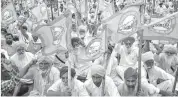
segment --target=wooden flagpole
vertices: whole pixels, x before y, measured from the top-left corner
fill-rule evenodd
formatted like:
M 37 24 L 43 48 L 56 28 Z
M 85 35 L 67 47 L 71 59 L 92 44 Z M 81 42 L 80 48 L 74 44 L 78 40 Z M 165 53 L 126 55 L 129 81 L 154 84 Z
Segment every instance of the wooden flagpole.
M 178 78 L 178 68 L 177 66 L 177 71 L 176 71 L 174 83 L 173 87 L 172 92 L 175 93 L 175 89 L 177 84 Z
M 54 0 L 50 0 L 51 8 L 51 12 L 52 20 L 54 20 L 53 11 L 53 6 L 51 5 L 53 5 L 52 1 Z
M 139 51 L 138 64 L 138 87 L 137 92 L 140 92 L 141 90 L 141 60 L 142 50 L 142 46 L 143 34 L 143 30 L 139 30 L 141 31 L 138 31 L 139 39 L 140 37 L 139 44 Z
M 106 27 L 105 30 L 106 28 L 105 33 L 105 52 L 107 52 L 108 48 L 108 42 L 107 38 L 108 40 L 107 36 L 108 30 L 108 26 L 107 25 L 103 26 Z M 104 67 L 106 71 L 107 68 L 107 64 L 108 62 L 107 57 L 107 53 L 104 53 L 104 56 L 103 56 L 105 60 L 104 61 Z M 105 96 L 105 77 L 103 77 L 102 90 L 102 96 Z M 106 55 L 105 56 L 105 54 L 106 54 Z

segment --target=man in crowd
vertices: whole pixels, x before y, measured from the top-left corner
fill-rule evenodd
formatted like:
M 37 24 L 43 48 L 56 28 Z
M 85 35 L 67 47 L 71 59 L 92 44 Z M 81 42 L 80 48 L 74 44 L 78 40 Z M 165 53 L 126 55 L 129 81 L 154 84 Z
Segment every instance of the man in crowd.
M 91 68 L 91 74 L 92 78 L 89 79 L 84 83 L 87 90 L 90 96 L 120 96 L 119 92 L 118 92 L 117 88 L 114 83 L 112 79 L 108 76 L 105 76 L 105 72 L 106 72 L 103 66 L 99 65 L 93 65 Z
M 130 67 L 124 72 L 124 84 L 123 82 L 120 86 L 119 84 L 118 90 L 121 96 L 146 96 L 149 94 L 142 88 L 141 87 L 141 91 L 138 92 L 137 90 L 138 88 L 138 74 L 137 69 L 134 69 Z
M 7 33 L 5 36 L 5 43 L 3 44 L 2 42 L 2 48 L 7 51 L 9 56 L 13 56 L 11 55 L 15 54 L 15 50 L 14 50 L 13 46 L 15 42 L 13 40 L 13 35 L 11 33 Z
M 30 96 L 43 96 L 47 94 L 47 91 L 50 86 L 59 79 L 59 70 L 52 65 L 53 63 L 53 57 L 51 56 L 43 56 L 39 57 L 37 62 L 35 66 L 34 64 L 23 77 L 20 81 L 22 82 L 20 83 L 31 84 L 33 83 L 33 88 L 31 92 L 30 91 Z
M 168 73 L 174 75 L 174 74 L 176 70 L 175 66 L 177 65 L 175 65 L 178 60 L 178 58 L 176 54 L 177 54 L 177 48 L 171 45 L 165 45 L 163 51 L 159 56 L 159 62 L 158 60 L 159 66 L 159 67 L 166 71 Z
M 152 84 L 156 87 L 160 89 L 160 94 L 165 95 L 163 96 L 167 95 L 167 96 L 169 95 L 170 96 L 174 94 L 169 91 L 172 91 L 172 89 L 174 81 L 174 77 L 168 73 L 167 73 L 162 69 L 156 66 L 154 60 L 154 56 L 152 52 L 150 51 L 151 52 L 147 52 L 143 54 L 142 55 L 142 60 L 144 63 L 144 68 L 146 69 L 148 82 Z
M 62 79 L 58 79 L 48 90 L 48 96 L 88 96 L 88 92 L 86 90 L 86 88 L 85 88 L 83 83 L 75 78 L 76 71 L 75 73 L 75 71 L 72 67 L 71 70 L 71 87 L 69 87 L 68 82 L 68 68 L 69 67 L 65 66 L 61 68 L 60 73 L 60 78 Z
M 13 56 L 10 57 L 11 61 L 13 61 L 18 68 L 20 72 L 34 57 L 34 55 L 32 53 L 28 52 L 26 52 L 27 46 L 25 43 L 20 41 L 21 42 L 18 42 L 14 44 L 14 48 L 16 52 Z

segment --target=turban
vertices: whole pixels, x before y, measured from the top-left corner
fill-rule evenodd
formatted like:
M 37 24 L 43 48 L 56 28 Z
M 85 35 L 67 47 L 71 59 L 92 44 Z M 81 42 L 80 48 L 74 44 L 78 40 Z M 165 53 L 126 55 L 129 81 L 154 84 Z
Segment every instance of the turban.
M 149 52 L 145 52 L 147 53 L 142 54 L 142 61 L 145 62 L 149 60 L 154 60 L 154 56 L 152 52 L 150 50 Z
M 91 75 L 93 75 L 97 74 L 103 77 L 105 76 L 105 72 L 106 72 L 103 66 L 99 65 L 93 65 L 91 68 Z
M 165 45 L 163 51 L 164 53 L 169 52 L 175 54 L 177 53 L 177 48 L 172 45 Z
M 53 63 L 54 59 L 54 56 L 41 56 L 39 57 L 38 58 L 38 64 L 45 60 L 46 61 L 50 63 Z
M 78 28 L 80 32 L 82 30 L 86 32 L 87 31 L 87 27 L 82 25 L 80 26 L 78 27 L 80 28 Z
M 132 37 L 128 37 L 124 39 L 123 42 L 125 43 L 129 42 L 133 44 L 135 41 L 136 40 Z
M 60 71 L 60 77 L 61 77 L 66 73 L 68 72 L 68 66 L 65 66 L 61 68 Z M 71 68 L 71 76 L 73 79 L 76 73 L 75 69 Z
M 130 67 L 124 72 L 124 76 L 125 80 L 126 80 L 131 77 L 135 78 L 136 80 L 137 78 L 137 74 L 138 76 L 137 70 Z
M 15 43 L 14 44 L 13 46 L 16 51 L 18 51 L 16 50 L 20 47 L 24 47 L 26 51 L 27 47 L 27 43 L 26 45 L 23 41 L 20 41 Z

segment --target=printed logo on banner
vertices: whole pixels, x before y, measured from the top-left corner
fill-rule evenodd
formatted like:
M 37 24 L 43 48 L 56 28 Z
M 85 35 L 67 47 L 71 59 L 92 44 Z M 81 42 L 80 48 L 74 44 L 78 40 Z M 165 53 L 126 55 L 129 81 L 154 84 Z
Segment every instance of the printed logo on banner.
M 92 40 L 88 45 L 86 49 L 87 56 L 89 57 L 93 57 L 99 54 L 101 50 L 102 44 L 101 45 L 102 41 L 101 43 L 102 39 L 97 38 L 97 39 Z
M 154 32 L 162 35 L 168 35 L 172 33 L 175 27 L 176 23 L 176 19 L 173 15 L 173 17 L 171 17 L 165 20 L 150 27 L 149 29 Z
M 13 15 L 13 11 L 9 9 L 7 9 L 3 11 L 2 14 L 2 20 L 8 22 L 6 21 L 12 22 L 14 19 Z
M 137 31 L 138 21 L 139 17 L 138 19 L 138 14 L 139 13 L 135 12 L 131 11 L 133 12 L 128 12 L 124 14 L 123 15 L 120 20 L 119 25 L 118 23 L 118 28 L 117 32 L 124 35 L 129 35 L 127 34 L 133 33 Z
M 53 37 L 53 44 L 56 45 L 57 45 L 61 42 L 63 34 L 65 33 L 65 31 L 64 27 L 60 26 L 52 26 L 54 27 L 50 27 Z

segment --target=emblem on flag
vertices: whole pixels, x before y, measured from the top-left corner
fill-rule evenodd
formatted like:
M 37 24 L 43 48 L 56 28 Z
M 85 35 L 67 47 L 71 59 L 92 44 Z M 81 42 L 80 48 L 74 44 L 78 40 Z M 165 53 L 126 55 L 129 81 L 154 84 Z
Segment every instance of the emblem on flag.
M 122 34 L 127 35 L 131 33 L 136 32 L 138 27 L 137 28 L 138 20 L 140 18 L 136 18 L 138 17 L 137 12 L 131 11 L 132 12 L 128 12 L 124 14 L 123 13 L 123 17 L 122 15 L 120 21 L 118 25 L 118 29 L 117 32 Z
M 168 35 L 172 32 L 173 32 L 174 29 L 176 24 L 176 18 L 173 16 L 159 23 L 155 24 L 150 27 L 150 30 L 156 33 L 164 35 Z
M 53 43 L 54 45 L 58 45 L 61 41 L 62 37 L 65 33 L 65 31 L 64 27 L 60 26 L 54 26 L 50 27 L 50 28 L 53 35 Z

